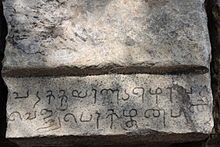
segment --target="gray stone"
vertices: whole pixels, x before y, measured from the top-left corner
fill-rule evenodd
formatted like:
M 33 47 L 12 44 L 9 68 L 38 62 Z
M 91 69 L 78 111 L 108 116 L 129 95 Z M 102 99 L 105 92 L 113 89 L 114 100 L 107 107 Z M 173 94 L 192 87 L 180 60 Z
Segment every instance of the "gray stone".
M 53 135 L 58 136 L 72 135 L 77 136 L 87 136 L 102 135 L 106 136 L 117 135 L 124 135 L 131 136 L 135 135 L 144 136 L 164 134 L 177 134 L 196 133 L 207 134 L 211 133 L 213 127 L 212 108 L 212 94 L 210 86 L 210 79 L 209 74 L 199 75 L 195 74 L 181 75 L 151 75 L 145 74 L 123 75 L 113 75 L 86 76 L 84 77 L 25 77 L 18 78 L 8 77 L 4 78 L 9 90 L 7 106 L 8 127 L 6 137 L 11 138 L 49 136 Z
M 4 71 L 29 68 L 46 68 L 73 67 L 84 68 L 92 66 L 99 68 L 111 66 L 142 66 L 146 68 L 178 66 L 200 66 L 209 68 L 210 54 L 210 45 L 207 24 L 207 19 L 204 7 L 204 0 L 113 0 L 49 0 L 6 0 L 4 4 L 5 15 L 8 23 L 9 31 L 6 50 L 5 54 Z
M 207 24 L 207 19 L 204 7 L 204 0 L 137 0 L 133 1 L 123 0 L 29 0 L 6 0 L 4 4 L 4 10 L 9 29 L 7 40 L 3 70 L 3 76 L 8 88 L 7 115 L 7 138 L 20 138 L 46 136 L 119 136 L 127 136 L 150 137 L 155 139 L 153 135 L 178 135 L 199 134 L 203 136 L 211 133 L 213 127 L 212 108 L 212 94 L 210 84 L 209 66 L 210 58 L 210 45 Z M 192 140 L 197 140 L 200 136 L 188 137 Z M 161 74 L 143 74 L 156 72 Z M 182 140 L 187 139 L 182 136 Z M 183 72 L 187 74 L 178 74 Z

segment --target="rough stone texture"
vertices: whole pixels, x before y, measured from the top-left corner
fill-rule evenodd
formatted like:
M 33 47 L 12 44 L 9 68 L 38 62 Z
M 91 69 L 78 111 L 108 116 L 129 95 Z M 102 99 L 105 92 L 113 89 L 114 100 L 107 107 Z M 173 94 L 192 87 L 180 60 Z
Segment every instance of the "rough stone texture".
M 106 75 L 79 77 L 49 77 L 15 78 L 9 77 L 5 79 L 9 90 L 7 108 L 8 126 L 6 135 L 8 138 L 46 136 L 55 135 L 55 136 L 72 135 L 80 136 L 109 135 L 144 135 L 177 134 L 194 133 L 209 134 L 212 130 L 213 126 L 212 109 L 212 96 L 210 86 L 210 78 L 208 74 L 202 75 L 195 75 L 191 74 L 187 75 L 155 75 L 138 74 L 134 75 Z
M 123 140 L 128 139 L 128 144 L 142 141 L 148 139 L 152 141 L 195 141 L 203 139 L 212 132 L 213 125 L 212 110 L 212 94 L 210 84 L 209 68 L 210 56 L 210 45 L 207 27 L 207 18 L 204 7 L 204 0 L 137 0 L 133 1 L 123 0 L 28 0 L 8 0 L 4 2 L 6 19 L 8 23 L 9 31 L 5 55 L 3 75 L 9 91 L 7 106 L 7 128 L 6 137 L 25 143 L 21 138 L 38 137 L 44 137 L 49 140 L 48 136 L 58 137 L 63 136 L 68 138 L 65 142 L 71 142 L 69 137 L 85 137 L 93 143 L 99 137 L 112 137 L 112 141 L 119 143 Z M 147 73 L 166 73 L 165 75 L 143 74 Z M 118 73 L 133 73 L 130 75 L 124 75 Z M 177 75 L 167 75 L 171 73 Z
M 5 53 L 6 57 L 4 63 L 5 71 L 10 69 L 29 68 L 53 68 L 62 66 L 67 67 L 75 67 L 84 68 L 92 66 L 99 68 L 110 66 L 135 66 L 137 65 L 147 67 L 176 66 L 180 65 L 209 67 L 210 55 L 210 45 L 207 24 L 207 19 L 204 7 L 204 0 L 137 0 L 133 1 L 121 0 L 94 0 L 90 1 L 86 0 L 8 0 L 4 2 L 5 10 L 5 14 L 9 27 L 9 32 L 7 40 L 7 49 Z

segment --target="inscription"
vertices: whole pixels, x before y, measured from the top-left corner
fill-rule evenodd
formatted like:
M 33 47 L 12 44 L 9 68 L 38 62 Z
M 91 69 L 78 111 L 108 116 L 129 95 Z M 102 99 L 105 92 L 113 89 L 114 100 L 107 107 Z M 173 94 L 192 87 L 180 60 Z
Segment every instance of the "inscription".
M 129 119 L 129 121 L 126 121 L 125 124 L 127 128 L 132 128 L 133 127 L 138 128 L 138 126 L 137 121 L 133 119 L 133 118 L 137 116 L 137 110 L 135 109 L 130 109 L 132 110 L 127 111 L 129 110 L 123 110 L 123 116 L 130 118 Z
M 24 121 L 37 121 L 41 122 L 38 128 L 35 128 L 35 131 L 42 132 L 48 132 L 57 130 L 67 127 L 74 130 L 78 129 L 82 129 L 87 126 L 97 130 L 106 128 L 112 130 L 119 129 L 126 130 L 142 128 L 147 126 L 152 127 L 158 127 L 165 128 L 169 125 L 167 120 L 180 120 L 183 118 L 188 124 L 191 120 L 191 115 L 195 115 L 207 111 L 209 106 L 208 100 L 206 96 L 209 91 L 206 85 L 201 85 L 196 88 L 198 89 L 194 91 L 193 87 L 186 88 L 176 84 L 165 87 L 147 87 L 138 86 L 131 88 L 125 89 L 119 86 L 115 89 L 109 88 L 94 87 L 83 89 L 70 88 L 66 89 L 61 88 L 57 89 L 46 89 L 43 91 L 38 89 L 34 90 L 34 89 L 23 90 L 21 93 L 17 92 L 12 92 L 13 98 L 20 103 L 24 102 L 28 102 L 32 99 L 31 103 L 29 103 L 32 110 L 28 111 L 21 111 L 15 110 L 7 115 L 9 122 Z
M 26 95 L 22 96 L 19 96 L 18 92 L 13 92 L 14 96 L 15 94 L 15 99 L 25 99 L 29 97 L 29 90 L 27 90 Z
M 150 87 L 149 92 L 151 95 L 155 95 L 156 97 L 155 96 L 156 100 L 156 104 L 158 104 L 158 98 L 161 93 L 162 95 L 162 90 L 160 87 L 156 88 L 155 93 Z

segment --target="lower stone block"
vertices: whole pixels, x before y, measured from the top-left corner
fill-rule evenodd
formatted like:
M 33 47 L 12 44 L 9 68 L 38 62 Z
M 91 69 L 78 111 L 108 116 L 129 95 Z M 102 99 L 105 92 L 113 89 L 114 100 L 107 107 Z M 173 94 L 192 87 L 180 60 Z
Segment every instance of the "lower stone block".
M 9 90 L 7 108 L 8 126 L 6 136 L 10 138 L 50 136 L 52 135 L 57 136 L 74 135 L 72 136 L 121 135 L 136 135 L 145 136 L 158 134 L 181 134 L 192 133 L 207 134 L 211 133 L 213 127 L 212 108 L 212 95 L 210 85 L 210 79 L 209 74 L 199 75 L 194 74 L 182 75 L 159 75 L 138 74 L 134 75 L 101 75 L 97 76 L 73 77 L 68 76 L 64 77 L 27 77 L 23 78 L 9 77 L 4 78 Z

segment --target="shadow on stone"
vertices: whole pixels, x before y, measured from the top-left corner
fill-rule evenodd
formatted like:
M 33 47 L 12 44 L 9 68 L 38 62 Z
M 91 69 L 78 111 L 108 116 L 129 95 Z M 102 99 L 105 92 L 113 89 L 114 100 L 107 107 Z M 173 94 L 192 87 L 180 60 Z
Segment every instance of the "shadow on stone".
M 8 93 L 7 88 L 3 80 L 1 74 L 0 76 L 0 146 L 5 147 L 16 147 L 17 145 L 15 144 L 10 142 L 9 140 L 5 139 L 6 127 L 7 127 L 6 118 L 6 111 L 7 93 Z M 1 62 L 2 61 L 4 56 L 5 42 L 5 38 L 7 34 L 7 24 L 5 18 L 3 14 L 3 8 L 1 0 L 0 3 L 0 60 Z M 0 62 L 0 71 L 2 70 L 2 63 Z

